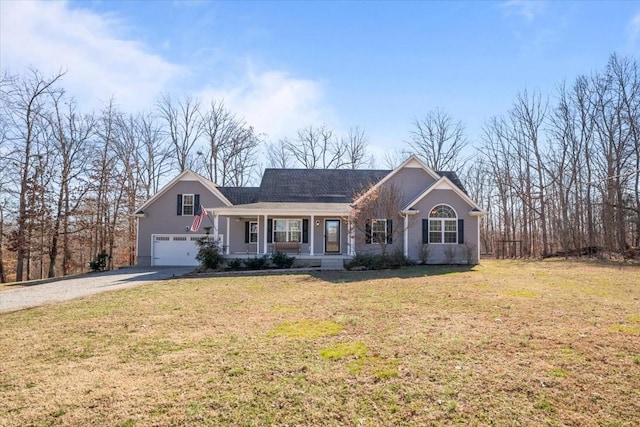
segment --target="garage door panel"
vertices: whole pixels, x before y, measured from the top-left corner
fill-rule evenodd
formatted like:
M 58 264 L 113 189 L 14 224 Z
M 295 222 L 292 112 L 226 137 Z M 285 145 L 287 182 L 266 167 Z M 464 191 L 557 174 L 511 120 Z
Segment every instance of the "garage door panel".
M 197 240 L 203 236 L 185 235 L 152 235 L 153 257 L 152 264 L 155 266 L 198 266 L 199 264 L 195 257 L 198 251 Z

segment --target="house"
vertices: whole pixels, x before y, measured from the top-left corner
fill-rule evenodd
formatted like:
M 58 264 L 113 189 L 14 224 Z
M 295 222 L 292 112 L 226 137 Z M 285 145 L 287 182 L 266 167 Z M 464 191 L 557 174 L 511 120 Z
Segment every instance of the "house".
M 467 195 L 455 172 L 435 172 L 413 155 L 394 170 L 350 170 L 266 169 L 259 187 L 221 187 L 191 171 L 184 171 L 138 209 L 137 261 L 140 266 L 196 265 L 197 240 L 206 234 L 218 241 L 226 257 L 255 257 L 279 251 L 290 253 L 300 260 L 349 259 L 358 253 L 380 252 L 382 241 L 388 254 L 399 250 L 408 258 L 434 263 L 477 263 L 479 259 L 479 218 L 486 213 Z M 401 206 L 386 218 L 367 218 L 366 229 L 359 228 L 353 219 L 360 199 L 386 186 L 397 190 Z M 201 206 L 207 211 L 197 232 L 188 231 Z

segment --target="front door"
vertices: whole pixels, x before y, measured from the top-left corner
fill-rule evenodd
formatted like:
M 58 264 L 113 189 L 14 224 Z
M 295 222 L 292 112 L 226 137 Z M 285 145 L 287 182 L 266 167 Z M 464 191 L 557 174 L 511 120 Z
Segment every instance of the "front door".
M 340 253 L 340 220 L 325 220 L 325 253 Z

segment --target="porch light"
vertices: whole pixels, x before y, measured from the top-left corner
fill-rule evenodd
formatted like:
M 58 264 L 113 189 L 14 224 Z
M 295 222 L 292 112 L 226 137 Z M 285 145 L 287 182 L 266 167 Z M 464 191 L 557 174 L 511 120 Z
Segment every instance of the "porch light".
M 320 225 L 320 221 L 318 220 L 317 219 L 315 225 L 318 226 Z

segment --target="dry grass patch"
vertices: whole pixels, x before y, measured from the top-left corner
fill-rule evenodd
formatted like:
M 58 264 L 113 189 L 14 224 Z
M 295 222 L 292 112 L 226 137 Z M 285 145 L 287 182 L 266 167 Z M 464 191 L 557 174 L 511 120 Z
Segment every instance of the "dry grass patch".
M 488 261 L 472 269 L 456 267 L 423 267 L 379 272 L 337 272 L 261 277 L 223 277 L 166 281 L 40 308 L 0 315 L 0 426 L 29 425 L 79 426 L 90 425 L 130 426 L 209 425 L 582 425 L 637 425 L 640 406 L 640 344 L 636 332 L 640 302 L 640 268 L 599 263 L 552 260 L 540 262 Z

